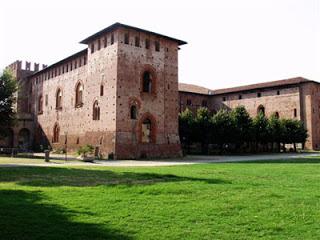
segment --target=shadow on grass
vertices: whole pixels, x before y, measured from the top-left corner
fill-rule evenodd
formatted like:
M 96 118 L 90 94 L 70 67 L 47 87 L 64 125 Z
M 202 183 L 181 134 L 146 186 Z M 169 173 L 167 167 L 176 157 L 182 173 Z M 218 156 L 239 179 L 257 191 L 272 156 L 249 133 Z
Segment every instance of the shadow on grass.
M 253 161 L 249 161 L 231 162 L 233 163 L 237 163 L 241 164 L 245 163 L 246 164 L 251 163 L 258 164 L 256 163 L 263 164 L 269 163 L 278 164 L 276 163 L 285 164 L 319 164 L 320 162 L 320 158 L 314 157 L 315 158 L 311 157 L 307 158 L 299 158 L 281 159 L 261 160 Z
M 118 230 L 109 228 L 105 225 L 77 222 L 71 221 L 72 216 L 75 214 L 59 206 L 52 204 L 45 204 L 41 202 L 43 199 L 40 192 L 28 192 L 20 190 L 0 190 L 0 239 L 17 239 L 21 240 L 28 239 L 71 239 L 90 239 L 94 240 L 99 239 L 115 239 L 128 240 L 133 238 L 124 233 L 120 233 Z
M 178 176 L 171 174 L 144 173 L 134 172 L 116 172 L 108 170 L 78 169 L 73 168 L 39 167 L 12 167 L 8 168 L 0 168 L 0 182 L 15 182 L 20 185 L 35 186 L 44 186 L 48 187 L 61 186 L 86 186 L 109 185 L 134 185 L 141 184 L 139 185 L 152 184 L 162 182 L 196 181 L 211 184 L 225 184 L 229 182 L 219 179 L 215 179 L 199 178 Z

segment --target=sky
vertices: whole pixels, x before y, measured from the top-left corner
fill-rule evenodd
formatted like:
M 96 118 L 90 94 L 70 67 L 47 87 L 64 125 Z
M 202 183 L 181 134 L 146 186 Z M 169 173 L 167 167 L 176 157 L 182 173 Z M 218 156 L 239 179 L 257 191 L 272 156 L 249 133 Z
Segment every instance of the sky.
M 51 64 L 87 47 L 79 42 L 88 36 L 116 22 L 127 24 L 187 41 L 187 45 L 182 45 L 179 54 L 179 82 L 195 84 L 214 89 L 223 88 L 301 76 L 313 80 L 320 81 L 320 0 L 221 0 L 183 1 L 163 0 L 159 1 L 141 0 L 122 0 L 118 1 L 96 0 L 56 0 L 52 1 L 42 0 L 1 0 L 0 5 L 0 70 L 17 59 L 47 64 Z

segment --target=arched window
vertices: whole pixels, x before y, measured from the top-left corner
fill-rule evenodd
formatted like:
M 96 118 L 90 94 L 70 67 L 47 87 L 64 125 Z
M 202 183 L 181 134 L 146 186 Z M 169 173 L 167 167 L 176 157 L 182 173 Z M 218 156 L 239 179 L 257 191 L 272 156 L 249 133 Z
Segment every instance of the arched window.
M 132 107 L 131 105 L 130 111 L 130 115 L 131 119 L 137 119 L 137 108 L 134 104 Z
M 76 102 L 75 106 L 78 107 L 84 106 L 83 105 L 83 85 L 79 82 L 76 87 Z
M 151 93 L 152 91 L 152 75 L 149 71 L 145 71 L 143 75 L 143 92 L 147 93 Z
M 265 109 L 263 105 L 260 105 L 257 110 L 257 114 L 263 113 L 261 114 L 265 115 Z
M 100 108 L 98 104 L 98 101 L 95 101 L 93 105 L 93 120 L 100 120 Z
M 152 141 L 152 136 L 151 138 L 152 130 L 152 124 L 150 119 L 148 118 L 147 118 L 142 122 L 141 135 L 142 133 L 141 139 L 142 143 L 151 143 Z
M 60 128 L 58 124 L 56 123 L 54 126 L 53 133 L 53 137 L 52 141 L 53 143 L 57 143 L 59 142 Z
M 62 92 L 60 88 L 59 88 L 56 93 L 56 109 L 62 109 Z
M 43 113 L 43 97 L 41 94 L 38 99 L 38 112 L 39 114 Z

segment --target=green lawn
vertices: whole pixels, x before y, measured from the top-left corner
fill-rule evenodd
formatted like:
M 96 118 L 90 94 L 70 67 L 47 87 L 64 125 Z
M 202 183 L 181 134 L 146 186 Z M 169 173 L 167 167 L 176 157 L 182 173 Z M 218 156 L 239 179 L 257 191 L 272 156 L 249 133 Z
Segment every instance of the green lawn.
M 76 167 L 32 167 L 0 168 L 0 239 L 60 239 L 178 239 L 320 239 L 320 159 L 304 159 L 302 163 L 298 160 L 289 162 L 213 164 L 167 167 L 138 168 Z

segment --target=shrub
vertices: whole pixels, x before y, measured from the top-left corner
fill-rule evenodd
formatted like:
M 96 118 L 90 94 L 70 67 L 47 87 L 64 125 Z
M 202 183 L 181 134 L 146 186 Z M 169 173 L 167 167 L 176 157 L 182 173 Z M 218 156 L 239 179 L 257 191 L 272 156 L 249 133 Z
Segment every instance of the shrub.
M 89 155 L 93 154 L 94 148 L 92 145 L 87 144 L 87 145 L 82 146 L 77 150 L 77 154 L 83 157 L 87 157 L 87 155 Z

